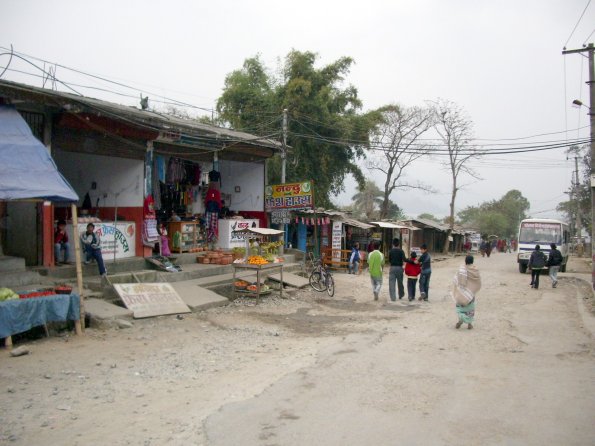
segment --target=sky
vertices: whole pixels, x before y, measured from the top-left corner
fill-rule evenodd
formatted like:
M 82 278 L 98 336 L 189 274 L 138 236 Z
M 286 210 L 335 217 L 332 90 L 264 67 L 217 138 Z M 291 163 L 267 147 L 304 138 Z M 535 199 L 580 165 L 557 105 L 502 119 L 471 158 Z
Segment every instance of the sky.
M 538 143 L 586 138 L 589 134 L 587 108 L 571 107 L 572 99 L 581 98 L 588 106 L 588 59 L 577 54 L 562 56 L 562 48 L 580 48 L 595 28 L 595 5 L 585 0 L 449 0 L 319 1 L 303 0 L 299 2 L 265 1 L 138 0 L 93 2 L 76 0 L 35 1 L 31 0 L 0 0 L 0 47 L 14 46 L 16 51 L 141 88 L 150 98 L 169 97 L 211 110 L 223 89 L 225 76 L 242 65 L 244 59 L 258 54 L 272 70 L 291 49 L 318 52 L 321 66 L 345 55 L 356 60 L 345 83 L 355 85 L 366 111 L 391 103 L 418 107 L 442 97 L 463 107 L 473 122 L 477 144 L 500 144 L 502 139 L 536 137 L 512 141 Z M 456 210 L 500 197 L 511 189 L 519 189 L 531 204 L 531 214 L 536 217 L 557 217 L 556 205 L 567 198 L 575 160 L 567 160 L 564 148 L 530 154 L 489 156 L 472 164 L 482 179 L 461 178 L 465 186 L 457 195 Z M 399 190 L 390 197 L 411 217 L 427 212 L 440 216 L 447 216 L 451 185 L 449 175 L 437 158 L 418 161 L 407 170 L 407 180 L 425 182 L 436 191 L 430 194 L 417 190 Z M 41 86 L 42 79 L 11 70 L 40 73 L 32 66 L 16 59 L 2 78 Z M 119 88 L 135 98 L 79 88 L 84 94 L 129 105 L 138 105 L 138 93 Z M 106 87 L 105 83 L 56 67 L 56 77 L 67 82 Z M 334 199 L 338 204 L 349 204 L 356 185 L 350 177 L 345 183 L 346 191 Z M 380 186 L 385 181 L 379 174 L 367 170 L 362 160 L 363 172 Z M 8 63 L 7 56 L 0 56 L 0 69 Z M 594 33 L 587 42 L 595 41 Z

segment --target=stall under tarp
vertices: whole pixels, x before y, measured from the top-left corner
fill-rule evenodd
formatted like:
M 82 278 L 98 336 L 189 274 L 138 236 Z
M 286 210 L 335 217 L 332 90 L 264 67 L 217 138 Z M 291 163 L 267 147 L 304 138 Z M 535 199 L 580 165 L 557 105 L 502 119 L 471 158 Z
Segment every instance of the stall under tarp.
M 70 185 L 59 172 L 53 160 L 45 146 L 38 140 L 33 135 L 28 125 L 15 108 L 10 106 L 0 106 L 0 200 L 18 200 L 35 199 L 64 202 L 73 202 L 78 201 L 79 197 Z

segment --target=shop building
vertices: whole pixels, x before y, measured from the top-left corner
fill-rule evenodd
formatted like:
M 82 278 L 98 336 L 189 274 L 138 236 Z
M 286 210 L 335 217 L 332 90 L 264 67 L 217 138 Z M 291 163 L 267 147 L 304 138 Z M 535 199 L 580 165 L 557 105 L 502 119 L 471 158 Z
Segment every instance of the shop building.
M 55 161 L 58 169 L 80 197 L 78 205 L 81 224 L 92 221 L 103 230 L 104 256 L 108 262 L 115 251 L 117 257 L 152 255 L 151 236 L 147 215 L 152 213 L 157 221 L 170 221 L 173 212 L 183 220 L 204 223 L 206 194 L 210 183 L 215 183 L 224 205 L 225 216 L 233 215 L 235 225 L 241 216 L 258 226 L 268 226 L 264 206 L 265 162 L 281 148 L 280 142 L 245 133 L 99 100 L 7 81 L 0 81 L 0 103 L 14 106 L 29 125 L 33 133 L 46 147 Z M 27 265 L 53 265 L 53 228 L 57 219 L 71 220 L 70 207 L 47 203 L 7 202 L 0 208 L 5 254 L 26 258 Z M 207 235 L 204 228 L 190 247 Z

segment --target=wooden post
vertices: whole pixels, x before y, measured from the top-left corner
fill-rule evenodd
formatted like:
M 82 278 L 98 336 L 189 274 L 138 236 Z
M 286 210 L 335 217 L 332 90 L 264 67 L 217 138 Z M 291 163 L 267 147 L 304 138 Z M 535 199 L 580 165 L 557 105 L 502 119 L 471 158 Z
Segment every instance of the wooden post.
M 82 334 L 85 327 L 85 314 L 83 290 L 83 280 L 81 260 L 80 236 L 78 233 L 78 221 L 77 208 L 75 202 L 71 206 L 72 211 L 74 247 L 77 279 L 77 285 L 79 293 L 80 313 L 80 318 L 78 322 L 75 322 L 75 329 L 77 334 Z

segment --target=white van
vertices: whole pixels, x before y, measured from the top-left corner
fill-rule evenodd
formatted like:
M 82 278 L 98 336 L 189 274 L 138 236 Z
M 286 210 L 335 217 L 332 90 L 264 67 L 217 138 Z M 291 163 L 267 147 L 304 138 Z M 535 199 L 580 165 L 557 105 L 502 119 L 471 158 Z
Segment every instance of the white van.
M 526 219 L 521 221 L 519 229 L 517 249 L 517 260 L 520 273 L 526 273 L 530 256 L 536 245 L 540 245 L 540 249 L 549 257 L 550 244 L 554 242 L 564 258 L 560 269 L 561 272 L 565 272 L 568 260 L 570 237 L 568 224 L 558 220 L 552 219 Z

